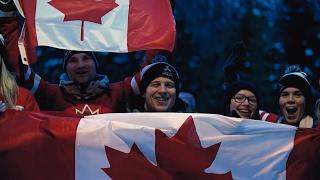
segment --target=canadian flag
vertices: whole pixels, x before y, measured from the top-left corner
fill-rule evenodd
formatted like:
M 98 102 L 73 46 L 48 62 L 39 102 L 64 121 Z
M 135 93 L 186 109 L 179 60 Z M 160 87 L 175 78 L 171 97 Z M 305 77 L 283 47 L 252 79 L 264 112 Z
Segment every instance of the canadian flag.
M 36 46 L 48 46 L 62 49 L 95 51 L 114 52 L 126 52 L 151 49 L 162 49 L 172 51 L 174 47 L 176 34 L 174 18 L 169 0 L 67 0 L 14 0 L 19 11 L 26 19 L 20 38 L 19 48 L 22 55 L 22 59 L 28 59 L 29 63 L 33 63 L 33 59 L 35 54 L 34 50 Z
M 320 147 L 320 129 L 297 129 L 291 126 L 252 120 L 232 118 L 213 114 L 161 113 L 118 113 L 89 116 L 81 119 L 68 117 L 62 117 L 41 113 L 17 111 L 10 110 L 0 115 L 0 179 L 145 179 L 267 179 L 319 179 Z

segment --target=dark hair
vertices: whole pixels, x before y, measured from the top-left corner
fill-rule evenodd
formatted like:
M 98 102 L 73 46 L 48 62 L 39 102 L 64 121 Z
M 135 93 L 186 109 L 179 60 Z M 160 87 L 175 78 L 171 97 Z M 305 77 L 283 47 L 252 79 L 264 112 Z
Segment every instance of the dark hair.
M 257 100 L 257 108 L 255 112 L 254 113 L 253 117 L 250 118 L 255 119 L 260 119 L 259 111 L 260 107 L 259 95 L 257 90 L 255 86 L 251 83 L 247 81 L 239 80 L 240 81 L 236 81 L 227 86 L 226 89 L 224 93 L 224 100 L 223 104 L 224 110 L 224 115 L 229 116 L 236 117 L 240 117 L 234 112 L 230 112 L 230 106 L 231 100 L 234 95 L 241 90 L 248 90 L 250 91 L 256 96 Z

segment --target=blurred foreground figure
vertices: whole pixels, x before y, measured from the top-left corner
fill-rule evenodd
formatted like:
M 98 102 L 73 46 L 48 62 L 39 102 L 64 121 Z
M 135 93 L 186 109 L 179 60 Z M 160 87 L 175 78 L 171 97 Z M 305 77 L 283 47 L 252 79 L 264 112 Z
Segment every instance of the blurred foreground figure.
M 6 57 L 4 49 L 3 40 L 2 35 L 0 35 L 0 52 L 1 50 L 0 57 L 0 112 L 4 112 L 7 109 L 24 110 L 35 111 L 39 111 L 39 108 L 37 103 L 35 99 L 32 94 L 28 90 L 18 86 L 16 82 L 15 77 L 8 71 L 4 62 L 4 58 Z

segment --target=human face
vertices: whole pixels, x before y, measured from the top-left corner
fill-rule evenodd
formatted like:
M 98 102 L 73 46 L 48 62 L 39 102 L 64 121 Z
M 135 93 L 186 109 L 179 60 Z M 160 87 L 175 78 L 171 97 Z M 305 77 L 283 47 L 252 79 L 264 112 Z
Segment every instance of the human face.
M 69 79 L 75 81 L 73 82 L 79 85 L 85 86 L 95 78 L 96 74 L 96 66 L 94 61 L 92 58 L 92 57 L 85 53 L 76 53 L 71 56 L 67 62 L 66 69 Z
M 239 90 L 241 91 L 237 92 L 235 96 L 231 99 L 230 106 L 230 112 L 234 111 L 242 118 L 252 118 L 257 109 L 257 99 L 256 97 L 251 91 L 247 90 Z
M 147 87 L 144 96 L 145 100 L 145 104 L 144 106 L 147 111 L 152 112 L 167 112 L 171 111 L 176 99 L 176 91 L 175 84 L 171 79 L 163 77 L 158 77 L 151 81 Z
M 295 124 L 299 122 L 302 118 L 304 114 L 305 108 L 305 97 L 302 92 L 298 89 L 294 87 L 288 87 L 283 90 L 280 95 L 279 100 L 280 109 L 284 116 L 287 123 L 290 124 Z

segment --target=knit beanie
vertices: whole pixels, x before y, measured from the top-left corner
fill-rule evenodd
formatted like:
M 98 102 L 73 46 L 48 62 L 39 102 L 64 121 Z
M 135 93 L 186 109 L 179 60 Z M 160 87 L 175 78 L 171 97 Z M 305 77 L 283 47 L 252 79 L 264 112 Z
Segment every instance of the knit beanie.
M 294 87 L 298 89 L 302 92 L 306 99 L 306 103 L 305 112 L 306 115 L 312 115 L 313 113 L 313 103 L 314 99 L 311 90 L 311 85 L 309 81 L 308 80 L 307 74 L 301 71 L 302 72 L 289 72 L 283 75 L 279 80 L 279 89 L 277 99 L 278 101 L 283 90 L 289 87 Z
M 141 94 L 144 94 L 148 85 L 150 84 L 150 82 L 159 77 L 165 77 L 171 79 L 175 84 L 176 92 L 177 96 L 179 93 L 180 87 L 180 82 L 179 75 L 175 68 L 171 65 L 165 62 L 158 62 L 149 65 L 143 68 L 141 74 L 141 79 L 140 90 Z
M 97 70 L 99 66 L 99 65 L 98 61 L 94 53 L 95 52 L 89 51 L 76 51 L 68 50 L 64 50 L 63 65 L 62 63 L 63 67 L 63 71 L 66 72 L 66 66 L 69 59 L 72 55 L 79 53 L 84 53 L 90 56 L 91 56 L 91 57 L 95 63 Z
M 227 86 L 224 95 L 224 115 L 229 116 L 231 115 L 230 108 L 231 99 L 241 90 L 248 90 L 253 93 L 256 97 L 257 101 L 257 108 L 255 113 L 254 114 L 253 119 L 260 119 L 259 112 L 260 106 L 259 95 L 255 85 L 247 81 L 239 80 L 240 81 L 236 81 Z

